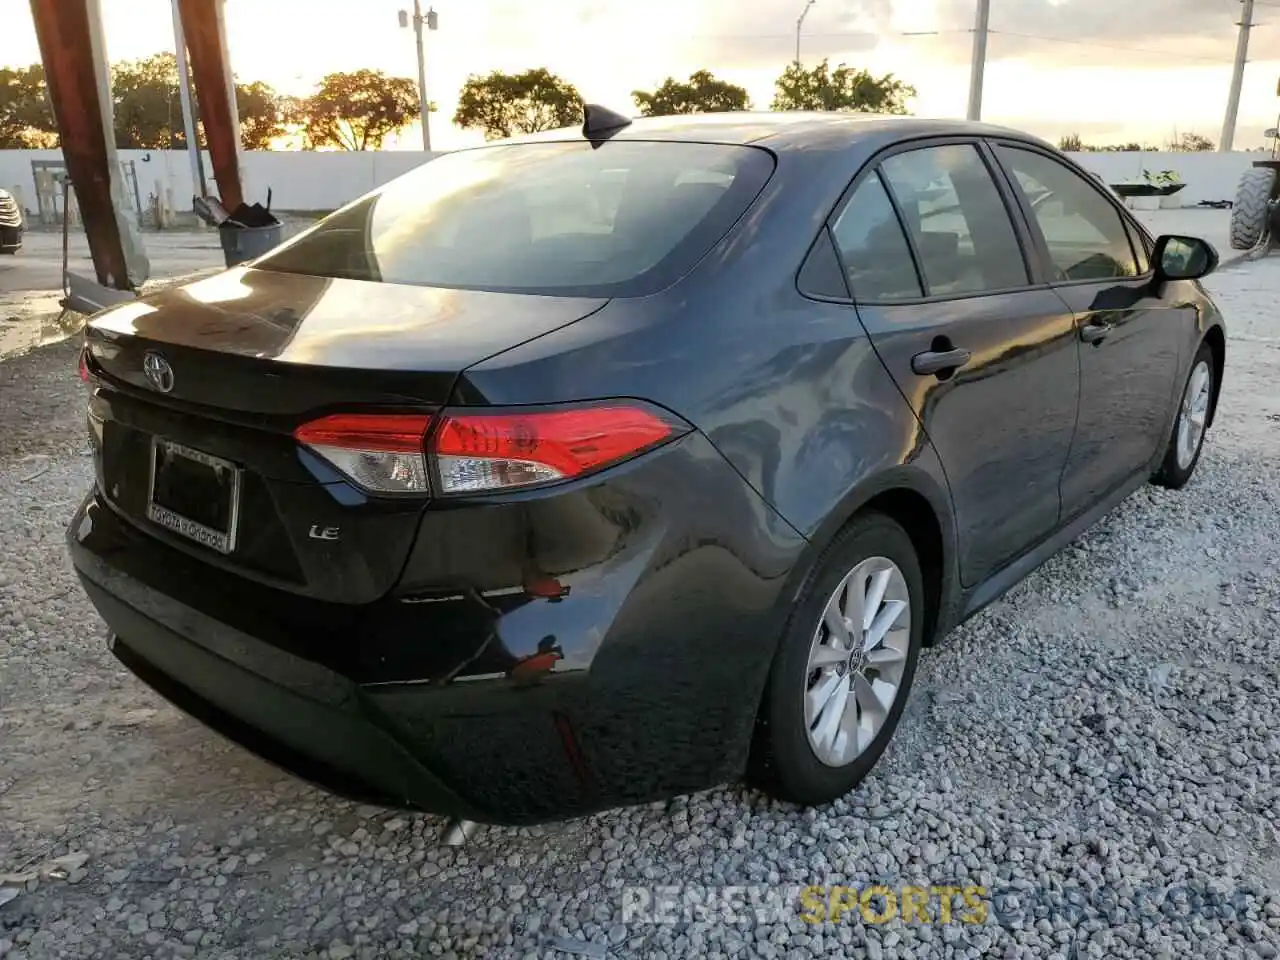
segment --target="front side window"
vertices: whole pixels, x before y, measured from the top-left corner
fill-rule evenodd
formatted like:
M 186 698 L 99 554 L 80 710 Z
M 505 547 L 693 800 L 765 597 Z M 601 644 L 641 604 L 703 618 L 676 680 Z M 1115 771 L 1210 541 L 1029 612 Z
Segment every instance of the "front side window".
M 1146 275 L 1151 269 L 1150 257 L 1153 251 L 1146 237 L 1132 223 L 1126 223 L 1125 226 L 1130 238 L 1131 244 L 1137 258 L 1137 274 Z
M 994 180 L 976 147 L 969 143 L 917 149 L 891 156 L 881 164 L 881 173 L 899 204 L 920 259 L 929 296 L 960 296 L 1025 287 L 1030 281 L 1016 232 Z
M 522 293 L 586 296 L 638 296 L 656 292 L 685 273 L 726 234 L 763 188 L 775 168 L 772 154 L 754 147 L 678 142 L 616 141 L 594 146 L 584 140 L 503 145 L 456 152 L 431 161 L 340 210 L 254 264 L 258 269 L 368 281 Z
M 1044 236 L 1056 279 L 1062 281 L 1119 279 L 1135 277 L 1140 273 L 1122 217 L 1100 191 L 1068 167 L 1040 153 L 1002 145 L 998 149 L 1002 161 L 1009 169 L 1026 198 L 1035 220 Z

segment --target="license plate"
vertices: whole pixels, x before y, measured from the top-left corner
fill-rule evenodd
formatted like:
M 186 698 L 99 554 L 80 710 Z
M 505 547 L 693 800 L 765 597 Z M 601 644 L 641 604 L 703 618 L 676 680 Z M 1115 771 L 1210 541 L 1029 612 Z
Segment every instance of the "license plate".
M 149 520 L 173 532 L 223 554 L 231 554 L 235 548 L 240 496 L 241 470 L 231 462 L 162 438 L 154 438 L 152 444 L 150 485 L 146 512 Z

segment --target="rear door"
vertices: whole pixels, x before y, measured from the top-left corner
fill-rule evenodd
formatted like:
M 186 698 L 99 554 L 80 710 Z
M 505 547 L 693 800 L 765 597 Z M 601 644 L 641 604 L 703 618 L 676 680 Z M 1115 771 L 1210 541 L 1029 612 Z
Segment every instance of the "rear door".
M 962 581 L 968 586 L 978 583 L 1053 530 L 1059 519 L 1059 479 L 1069 451 L 1076 417 L 1078 373 L 1072 314 L 1047 286 L 1035 284 L 1023 250 L 1029 238 L 1005 185 L 995 175 L 987 147 L 967 139 L 913 144 L 885 156 L 859 177 L 832 225 L 859 316 L 882 360 L 919 419 L 944 465 L 955 506 Z
M 1038 253 L 1055 290 L 1074 312 L 1080 345 L 1081 394 L 1078 428 L 1062 479 L 1063 510 L 1068 517 L 1079 514 L 1142 471 L 1147 470 L 1162 441 L 1175 401 L 1181 344 L 1190 341 L 1195 318 L 1194 307 L 1165 302 L 1155 286 L 1146 248 L 1132 242 L 1138 231 L 1128 225 L 1118 207 L 1098 186 L 1046 152 L 1013 142 L 999 144 L 995 149 L 1028 213 Z

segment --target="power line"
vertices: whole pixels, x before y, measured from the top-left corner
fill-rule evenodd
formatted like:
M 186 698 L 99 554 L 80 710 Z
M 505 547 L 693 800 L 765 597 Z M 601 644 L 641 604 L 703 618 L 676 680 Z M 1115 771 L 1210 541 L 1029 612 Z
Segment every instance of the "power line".
M 991 27 L 989 34 L 1077 46 L 1102 48 L 1218 63 L 1225 63 L 1226 57 L 1214 57 L 1190 54 L 1180 51 L 1066 37 L 1001 30 Z M 970 35 L 974 33 L 973 29 L 952 28 L 926 31 L 848 31 L 812 32 L 805 35 L 808 40 L 868 39 L 936 37 L 951 35 Z M 794 33 L 742 34 L 701 33 L 691 35 L 691 39 L 712 40 L 793 40 Z M 1268 5 L 1280 8 L 1280 0 L 1275 0 Z
M 991 29 L 990 34 L 1087 47 L 1106 48 L 1134 52 L 1138 52 L 1177 58 L 1198 60 L 1220 64 L 1225 62 L 1225 57 L 1211 57 L 1200 55 L 1193 55 L 1180 51 L 1152 48 L 1060 37 Z
M 972 31 L 956 29 L 944 29 L 928 31 L 864 31 L 842 32 L 807 32 L 804 36 L 806 40 L 823 39 L 844 39 L 863 38 L 867 39 L 932 37 L 950 34 L 966 34 Z M 794 39 L 794 33 L 782 34 L 717 34 L 692 34 L 691 39 L 742 40 L 757 40 Z
M 1123 44 L 1069 37 L 1004 30 L 989 28 L 989 34 L 1090 48 L 1099 48 L 1221 64 L 1227 62 L 1226 54 L 1220 57 L 1193 54 L 1169 49 Z M 805 34 L 807 40 L 888 39 L 934 37 L 953 35 L 972 35 L 975 31 L 971 29 L 950 28 L 924 31 L 817 31 Z M 730 34 L 726 33 L 700 33 L 691 35 L 691 39 L 708 40 L 766 40 L 789 41 L 795 38 L 793 33 Z M 1255 0 L 1255 4 L 1280 8 L 1280 0 Z M 1254 23 L 1255 29 L 1265 25 Z M 1225 0 L 1227 4 L 1237 0 Z

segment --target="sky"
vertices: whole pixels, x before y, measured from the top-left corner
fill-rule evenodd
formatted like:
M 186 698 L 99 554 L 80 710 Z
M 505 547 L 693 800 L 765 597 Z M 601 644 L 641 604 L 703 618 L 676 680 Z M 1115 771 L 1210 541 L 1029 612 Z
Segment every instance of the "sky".
M 1186 131 L 1220 137 L 1241 10 L 1240 0 L 993 0 L 983 116 L 1054 140 L 1070 132 L 1096 144 L 1137 140 L 1159 145 Z M 795 56 L 796 24 L 803 0 L 438 0 L 439 30 L 427 34 L 427 88 L 440 110 L 431 116 L 433 148 L 448 149 L 476 142 L 478 135 L 451 127 L 457 92 L 469 74 L 547 67 L 576 85 L 586 100 L 634 114 L 630 93 L 703 68 L 747 88 L 755 106 L 767 109 L 776 77 Z M 226 0 L 226 20 L 233 70 L 242 81 L 262 80 L 287 93 L 305 95 L 325 73 L 369 67 L 416 79 L 414 31 L 398 28 L 397 11 L 413 0 Z M 810 66 L 823 58 L 898 76 L 918 89 L 910 109 L 921 116 L 957 117 L 966 111 L 975 0 L 814 0 L 801 34 L 801 61 Z M 1257 148 L 1280 113 L 1280 0 L 1259 0 L 1235 146 Z M 132 59 L 174 48 L 170 0 L 101 0 L 109 59 Z M 40 59 L 26 0 L 0 0 L 0 65 L 27 64 Z M 387 146 L 420 149 L 420 130 L 415 126 Z

